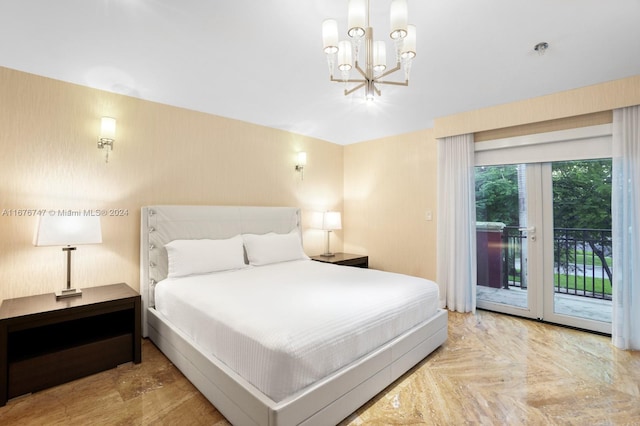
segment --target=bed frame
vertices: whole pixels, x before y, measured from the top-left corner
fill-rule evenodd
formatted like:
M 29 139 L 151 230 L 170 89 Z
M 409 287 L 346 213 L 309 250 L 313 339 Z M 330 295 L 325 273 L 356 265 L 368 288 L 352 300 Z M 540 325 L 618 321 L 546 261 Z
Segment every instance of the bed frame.
M 300 229 L 300 209 L 281 207 L 181 206 L 150 206 L 142 208 L 141 231 L 141 293 L 143 304 L 143 335 L 150 338 L 156 345 L 230 422 L 236 425 L 263 425 L 267 426 L 290 425 L 336 424 L 352 413 L 447 340 L 447 311 L 439 310 L 436 315 L 361 358 L 279 402 L 273 401 L 213 356 L 202 353 L 190 338 L 174 327 L 154 307 L 154 284 L 166 277 L 168 268 L 165 244 L 175 239 L 228 238 L 243 233 L 261 234 L 269 232 L 286 233 L 296 228 Z

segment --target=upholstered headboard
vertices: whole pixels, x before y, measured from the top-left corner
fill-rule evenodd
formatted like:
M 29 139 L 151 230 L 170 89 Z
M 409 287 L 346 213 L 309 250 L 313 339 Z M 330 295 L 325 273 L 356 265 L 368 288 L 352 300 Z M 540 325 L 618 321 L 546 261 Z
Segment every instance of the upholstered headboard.
M 154 287 L 156 283 L 166 278 L 168 271 L 168 262 L 165 244 L 177 239 L 226 239 L 242 233 L 263 234 L 270 232 L 287 233 L 296 228 L 300 229 L 300 209 L 291 207 L 256 207 L 234 206 L 196 206 L 161 205 L 143 207 L 141 221 L 140 288 L 143 304 L 143 335 L 147 334 L 146 314 L 149 307 L 154 307 Z

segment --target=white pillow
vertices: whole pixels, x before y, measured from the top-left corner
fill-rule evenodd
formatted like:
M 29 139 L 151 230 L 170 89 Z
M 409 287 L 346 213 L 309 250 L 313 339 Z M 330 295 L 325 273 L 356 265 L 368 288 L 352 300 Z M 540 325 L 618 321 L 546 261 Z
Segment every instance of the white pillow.
M 287 234 L 282 234 L 270 233 L 261 235 L 251 234 L 243 234 L 242 236 L 247 254 L 250 264 L 257 266 L 287 261 L 302 259 L 309 259 L 304 252 L 300 236 L 298 230 L 296 229 Z
M 165 245 L 168 256 L 168 277 L 171 278 L 197 274 L 204 274 L 219 271 L 229 270 L 242 268 L 247 266 L 244 261 L 243 242 L 241 235 L 237 235 L 229 239 L 215 240 L 207 239 L 185 240 L 175 240 Z

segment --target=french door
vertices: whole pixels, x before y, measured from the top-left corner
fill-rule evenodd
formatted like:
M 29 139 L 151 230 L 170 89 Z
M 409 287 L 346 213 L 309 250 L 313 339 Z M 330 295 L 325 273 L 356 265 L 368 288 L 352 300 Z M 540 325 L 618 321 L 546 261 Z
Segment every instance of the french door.
M 611 277 L 613 273 L 611 250 L 611 159 L 600 156 L 592 160 L 582 153 L 579 159 L 552 161 L 544 157 L 542 161 L 499 164 L 485 164 L 476 166 L 477 307 L 605 333 L 611 333 Z

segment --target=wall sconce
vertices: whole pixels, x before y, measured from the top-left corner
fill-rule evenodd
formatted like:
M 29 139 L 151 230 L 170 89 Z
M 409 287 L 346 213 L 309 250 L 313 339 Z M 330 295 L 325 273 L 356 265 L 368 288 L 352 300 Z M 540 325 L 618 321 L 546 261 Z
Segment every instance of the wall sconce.
M 115 140 L 116 123 L 116 119 L 111 117 L 102 117 L 101 122 L 101 128 L 100 135 L 98 138 L 98 149 L 106 149 L 105 162 L 108 163 L 110 150 L 113 150 L 113 144 Z
M 303 181 L 304 175 L 304 167 L 306 166 L 307 160 L 307 153 L 305 152 L 298 152 L 297 155 L 297 163 L 295 167 L 295 170 L 301 173 L 301 178 Z

